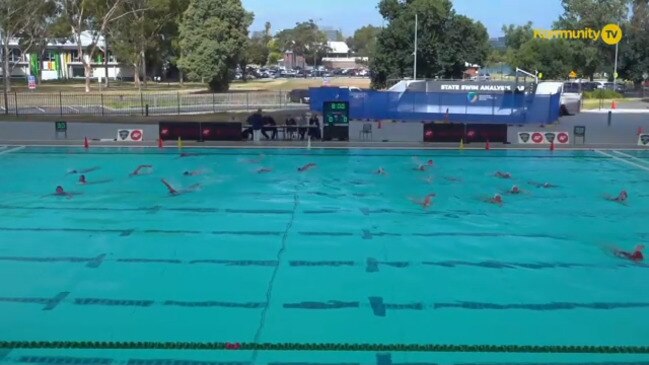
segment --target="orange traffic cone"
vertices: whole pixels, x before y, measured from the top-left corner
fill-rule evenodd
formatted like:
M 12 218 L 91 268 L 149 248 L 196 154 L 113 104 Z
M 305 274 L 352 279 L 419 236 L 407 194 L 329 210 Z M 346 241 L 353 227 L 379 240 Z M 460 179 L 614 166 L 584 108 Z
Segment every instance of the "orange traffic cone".
M 84 145 L 83 145 L 85 149 L 88 149 L 89 147 L 89 143 L 87 137 L 84 137 Z
M 486 150 L 490 150 L 490 143 L 488 139 L 486 142 L 485 148 Z
M 616 101 L 614 99 L 611 104 L 611 109 L 615 110 L 616 108 L 617 110 L 617 105 L 618 105 Z
M 159 138 L 158 141 L 158 148 L 163 148 L 164 146 L 163 147 L 163 142 L 161 138 Z
M 555 145 L 553 141 L 552 141 L 550 145 L 550 151 L 554 151 L 555 149 Z

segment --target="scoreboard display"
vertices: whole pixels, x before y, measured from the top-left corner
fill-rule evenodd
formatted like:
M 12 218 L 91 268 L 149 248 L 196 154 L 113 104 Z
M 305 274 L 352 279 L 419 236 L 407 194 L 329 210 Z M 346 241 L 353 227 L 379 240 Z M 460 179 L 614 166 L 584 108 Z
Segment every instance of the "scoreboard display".
M 345 125 L 345 126 L 349 124 L 349 102 L 334 101 L 336 102 L 324 102 L 323 109 L 323 113 L 324 123 L 331 126 L 336 125 Z

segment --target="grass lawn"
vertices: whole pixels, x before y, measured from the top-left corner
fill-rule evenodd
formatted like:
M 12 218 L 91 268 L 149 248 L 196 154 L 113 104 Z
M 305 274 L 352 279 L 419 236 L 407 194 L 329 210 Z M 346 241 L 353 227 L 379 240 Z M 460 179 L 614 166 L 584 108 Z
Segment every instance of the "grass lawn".
M 254 80 L 245 82 L 239 81 L 233 81 L 230 86 L 230 90 L 234 92 L 241 91 L 287 91 L 312 87 L 323 86 L 322 78 L 314 78 L 306 79 L 296 78 L 294 79 Z M 142 87 L 142 92 L 160 92 L 203 93 L 208 91 L 206 84 L 185 82 L 182 87 L 177 83 L 149 82 L 146 88 Z M 50 81 L 42 82 L 33 93 L 85 93 L 85 82 L 80 79 L 78 80 Z M 132 82 L 110 81 L 109 89 L 99 85 L 96 80 L 91 83 L 91 92 L 96 93 L 101 92 L 107 94 L 128 94 L 132 93 L 139 94 L 139 91 Z M 350 86 L 368 89 L 370 82 L 369 78 L 355 78 L 342 77 L 330 79 L 330 86 Z M 26 81 L 13 79 L 12 84 L 12 91 L 20 93 L 30 93 Z
M 618 108 L 624 108 L 626 107 L 637 108 L 637 104 L 642 104 L 643 100 L 640 98 L 623 98 L 619 99 L 583 99 L 582 109 L 586 110 L 605 109 L 610 109 L 613 101 L 615 100 L 618 104 Z

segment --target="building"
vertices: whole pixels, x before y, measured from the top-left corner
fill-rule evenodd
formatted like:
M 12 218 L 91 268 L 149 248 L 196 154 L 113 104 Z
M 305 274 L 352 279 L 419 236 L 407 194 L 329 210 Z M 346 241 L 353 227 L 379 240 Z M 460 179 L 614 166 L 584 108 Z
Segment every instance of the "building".
M 10 53 L 9 57 L 10 63 L 15 64 L 10 77 L 24 77 L 41 73 L 42 80 L 54 80 L 78 78 L 85 78 L 84 66 L 79 56 L 77 44 L 68 40 L 62 41 L 52 41 L 48 43 L 43 54 L 39 55 L 35 53 L 24 54 L 20 48 L 18 39 L 14 39 L 9 42 Z M 93 70 L 92 77 L 97 79 L 106 77 L 106 66 L 104 62 L 105 52 L 105 43 L 103 37 L 99 37 L 97 49 L 98 53 L 92 61 L 88 55 L 84 55 L 85 59 L 91 62 Z M 119 63 L 109 50 L 107 66 L 109 79 L 128 78 L 133 78 L 133 70 L 131 66 L 126 66 Z M 81 38 L 82 47 L 86 48 L 91 44 L 92 38 L 88 33 L 82 33 Z M 0 61 L 0 74 L 4 75 L 3 65 Z M 0 42 L 0 48 L 4 46 Z
M 363 63 L 367 64 L 368 58 L 366 57 L 355 57 L 350 54 L 350 50 L 348 46 L 345 42 L 337 41 L 327 41 L 327 52 L 322 61 L 324 66 L 331 69 L 353 69 L 362 67 Z
M 292 69 L 299 68 L 304 69 L 306 66 L 306 62 L 304 57 L 296 54 L 291 51 L 286 51 L 282 60 L 279 61 L 279 65 L 287 69 Z

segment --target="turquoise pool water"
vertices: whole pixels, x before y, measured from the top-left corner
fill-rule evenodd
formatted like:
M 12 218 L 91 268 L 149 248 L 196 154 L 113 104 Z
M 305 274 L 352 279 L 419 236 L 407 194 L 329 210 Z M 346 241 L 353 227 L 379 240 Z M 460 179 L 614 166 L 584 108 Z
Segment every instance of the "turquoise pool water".
M 649 266 L 613 258 L 602 247 L 613 245 L 628 249 L 649 239 L 649 153 L 633 151 L 612 152 L 361 150 L 246 150 L 184 149 L 194 155 L 181 158 L 176 150 L 100 148 L 27 148 L 0 153 L 0 340 L 184 341 L 491 344 L 542 345 L 649 345 Z M 646 360 L 647 356 L 613 355 L 393 354 L 356 353 L 146 352 L 41 350 L 0 351 L 5 363 L 56 363 L 62 359 L 92 363 L 153 364 L 164 359 L 241 363 L 401 364 L 410 363 L 573 363 Z M 163 177 L 179 190 L 200 183 L 200 189 L 171 197 L 160 181 Z M 615 195 L 625 188 L 631 197 L 627 206 L 604 200 L 606 194 Z M 100 167 L 86 175 L 89 185 L 77 184 L 78 175 L 67 171 Z M 421 198 L 435 192 L 432 207 L 425 209 L 408 200 Z M 50 195 L 58 184 L 77 194 L 70 199 Z M 128 176 L 141 163 L 154 166 L 149 175 Z M 436 162 L 427 172 L 415 171 L 415 160 Z M 482 201 L 499 192 L 505 202 L 501 207 Z M 311 161 L 318 167 L 301 174 L 295 170 Z M 532 181 L 558 185 L 548 190 L 527 184 Z M 509 181 L 492 176 L 498 170 L 513 174 Z M 505 194 L 514 183 L 522 188 L 522 195 Z M 182 176 L 186 170 L 202 170 L 199 176 Z M 380 166 L 388 172 L 384 177 L 372 173 Z M 260 167 L 272 168 L 272 173 L 256 174 Z

